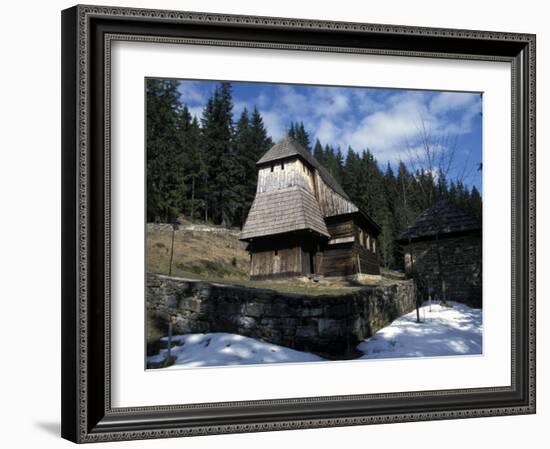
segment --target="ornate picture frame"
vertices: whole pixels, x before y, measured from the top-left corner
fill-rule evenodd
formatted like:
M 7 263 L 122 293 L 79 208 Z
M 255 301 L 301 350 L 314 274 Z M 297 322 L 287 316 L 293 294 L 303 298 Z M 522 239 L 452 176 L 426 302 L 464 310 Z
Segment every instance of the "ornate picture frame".
M 62 436 L 74 442 L 91 442 L 356 425 L 535 413 L 535 35 L 524 34 L 248 16 L 241 16 L 79 5 L 62 11 Z M 511 66 L 512 228 L 511 349 L 510 359 L 511 385 L 465 389 L 361 394 L 346 396 L 293 397 L 281 399 L 124 407 L 112 407 L 111 346 L 111 211 L 111 44 L 117 41 L 132 41 L 161 44 L 190 44 L 265 49 L 292 50 L 462 60 L 507 62 Z

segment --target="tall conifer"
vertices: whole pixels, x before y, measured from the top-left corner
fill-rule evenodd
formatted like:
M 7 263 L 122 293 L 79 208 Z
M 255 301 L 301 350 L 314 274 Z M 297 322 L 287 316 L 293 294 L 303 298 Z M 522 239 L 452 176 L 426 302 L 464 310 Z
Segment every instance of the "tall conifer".
M 185 186 L 184 179 L 186 160 L 178 134 L 179 124 L 179 93 L 177 89 L 177 81 L 169 80 L 148 79 L 146 85 L 146 112 L 147 120 L 146 124 L 147 196 L 147 219 L 151 221 L 174 222 L 181 210 L 184 202 Z

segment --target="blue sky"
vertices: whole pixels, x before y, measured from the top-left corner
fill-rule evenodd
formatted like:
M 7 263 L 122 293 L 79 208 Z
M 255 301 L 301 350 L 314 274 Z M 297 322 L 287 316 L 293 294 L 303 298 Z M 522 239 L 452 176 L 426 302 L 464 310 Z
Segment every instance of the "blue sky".
M 329 144 L 336 148 L 340 146 L 345 156 L 349 146 L 360 153 L 368 147 L 382 167 L 388 162 L 395 166 L 401 159 L 411 168 L 419 165 L 418 158 L 424 154 L 422 134 L 427 135 L 438 157 L 445 159 L 454 151 L 454 158 L 449 173 L 450 178 L 461 179 L 469 186 L 475 185 L 481 191 L 481 172 L 476 169 L 482 161 L 482 96 L 478 93 L 429 91 L 359 87 L 339 87 L 240 82 L 232 82 L 235 122 L 245 107 L 250 111 L 256 106 L 261 113 L 268 132 L 275 141 L 282 137 L 291 122 L 302 121 L 313 142 L 318 138 L 323 145 Z M 207 100 L 218 83 L 211 81 L 181 80 L 179 89 L 182 100 L 199 119 Z

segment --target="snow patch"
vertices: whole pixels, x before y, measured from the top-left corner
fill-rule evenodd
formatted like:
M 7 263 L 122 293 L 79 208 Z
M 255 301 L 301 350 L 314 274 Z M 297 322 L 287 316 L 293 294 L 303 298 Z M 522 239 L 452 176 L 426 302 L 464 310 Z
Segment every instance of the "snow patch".
M 459 355 L 473 355 L 482 353 L 482 310 L 472 308 L 460 303 L 449 301 L 447 307 L 437 304 L 424 304 L 420 309 L 421 324 L 416 322 L 417 316 L 415 311 L 402 316 L 358 345 L 357 349 L 365 354 L 360 359 L 400 358 L 405 357 L 425 357 Z
M 470 308 L 462 303 L 448 302 L 449 308 L 439 304 L 423 305 L 420 310 L 421 323 L 416 323 L 416 310 L 400 317 L 357 346 L 357 350 L 364 354 L 357 359 L 373 359 L 446 356 L 455 355 L 473 355 L 482 353 L 482 310 Z M 172 341 L 176 346 L 172 348 L 171 355 L 176 358 L 174 365 L 163 369 L 171 369 L 181 367 L 202 367 L 215 366 L 310 362 L 327 361 L 321 357 L 236 334 L 222 333 L 197 333 L 172 336 Z M 162 363 L 167 356 L 167 349 L 163 349 L 159 354 L 147 358 L 148 365 Z M 167 336 L 161 340 L 167 341 Z
M 176 358 L 175 364 L 166 369 L 175 368 L 182 365 L 189 367 L 240 365 L 278 363 L 311 362 L 325 360 L 318 356 L 294 350 L 236 334 L 222 333 L 208 333 L 206 334 L 187 334 L 175 336 L 171 339 L 177 346 L 172 348 L 171 355 Z M 149 363 L 155 363 L 167 356 L 167 349 L 163 349 L 160 354 L 146 358 Z M 167 342 L 167 336 L 162 339 Z

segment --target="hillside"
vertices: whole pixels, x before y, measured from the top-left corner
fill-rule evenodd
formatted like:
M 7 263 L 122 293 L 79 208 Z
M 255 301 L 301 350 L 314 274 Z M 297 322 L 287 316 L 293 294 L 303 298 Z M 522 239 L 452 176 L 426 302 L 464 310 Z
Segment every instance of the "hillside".
M 235 281 L 248 279 L 249 257 L 245 249 L 245 244 L 238 239 L 238 232 L 222 228 L 201 226 L 184 225 L 174 232 L 174 246 L 171 272 L 172 276 L 189 278 L 227 280 Z M 147 271 L 164 274 L 170 274 L 170 255 L 172 236 L 172 231 L 169 227 L 160 225 L 149 225 L 147 232 Z

